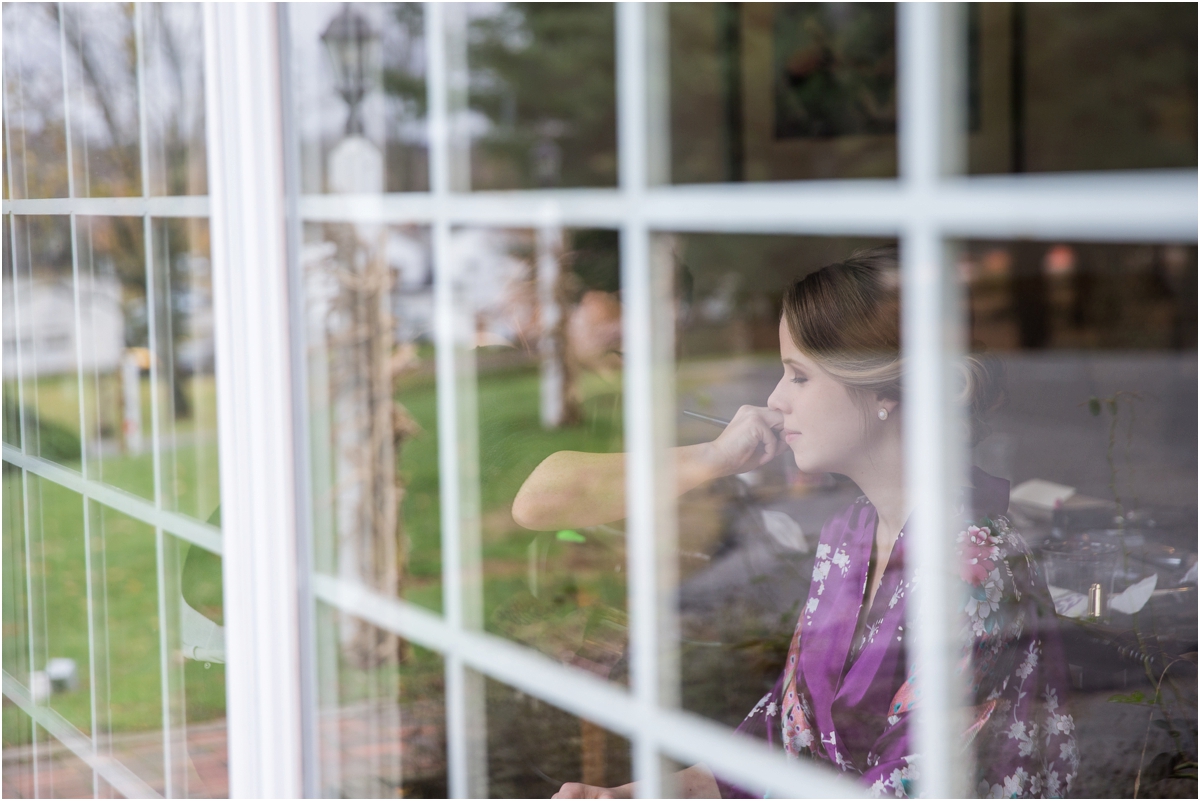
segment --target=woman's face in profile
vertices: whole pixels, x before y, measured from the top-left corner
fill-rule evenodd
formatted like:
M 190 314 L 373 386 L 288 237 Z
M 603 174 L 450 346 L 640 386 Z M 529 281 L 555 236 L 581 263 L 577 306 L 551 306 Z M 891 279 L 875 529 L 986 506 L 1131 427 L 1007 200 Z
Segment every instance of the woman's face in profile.
M 844 473 L 847 465 L 855 461 L 857 456 L 865 451 L 872 426 L 865 424 L 862 408 L 847 388 L 796 347 L 785 320 L 781 320 L 779 334 L 784 374 L 768 399 L 767 407 L 784 414 L 782 437 L 793 452 L 798 469 L 807 473 L 835 472 Z

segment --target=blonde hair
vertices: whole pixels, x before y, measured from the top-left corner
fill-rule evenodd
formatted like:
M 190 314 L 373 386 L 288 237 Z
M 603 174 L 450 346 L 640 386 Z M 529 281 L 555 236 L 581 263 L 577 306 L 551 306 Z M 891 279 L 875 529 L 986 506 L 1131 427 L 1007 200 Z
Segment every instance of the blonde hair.
M 791 284 L 783 299 L 783 315 L 795 345 L 860 399 L 866 408 L 874 399 L 900 401 L 903 370 L 900 345 L 899 265 L 896 248 L 887 247 L 855 252 L 845 260 L 828 265 Z M 961 384 L 959 398 L 971 426 L 972 445 L 990 433 L 984 419 L 1004 401 L 1003 370 L 995 360 L 966 355 L 958 367 Z

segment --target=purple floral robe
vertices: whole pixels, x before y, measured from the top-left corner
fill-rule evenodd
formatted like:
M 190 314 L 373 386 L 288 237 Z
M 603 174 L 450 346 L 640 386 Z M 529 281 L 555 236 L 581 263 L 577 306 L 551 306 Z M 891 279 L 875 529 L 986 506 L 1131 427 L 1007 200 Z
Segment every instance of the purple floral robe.
M 750 712 L 738 730 L 781 745 L 790 757 L 820 760 L 854 775 L 876 796 L 908 797 L 919 769 L 909 728 L 913 710 L 921 703 L 920 666 L 910 675 L 905 654 L 905 601 L 915 587 L 905 574 L 905 533 L 901 531 L 861 630 L 857 626 L 865 596 L 876 523 L 876 509 L 863 497 L 829 520 L 822 530 L 807 603 L 801 612 L 783 673 L 774 687 Z M 1067 674 L 1045 581 L 1023 538 L 1003 516 L 1008 504 L 1008 482 L 974 470 L 971 500 L 964 499 L 964 525 L 955 545 L 968 600 L 962 618 L 967 629 L 963 641 L 972 643 L 960 665 L 974 700 L 963 742 L 975 748 L 977 793 L 986 797 L 1063 797 L 1067 793 L 1078 766 L 1072 719 L 1065 709 Z M 747 797 L 741 788 L 719 781 L 724 797 Z

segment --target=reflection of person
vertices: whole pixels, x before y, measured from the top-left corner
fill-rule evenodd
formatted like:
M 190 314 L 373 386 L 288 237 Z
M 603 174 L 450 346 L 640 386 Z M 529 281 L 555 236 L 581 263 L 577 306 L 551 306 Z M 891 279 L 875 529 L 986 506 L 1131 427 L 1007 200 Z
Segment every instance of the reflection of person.
M 875 794 L 907 796 L 919 768 L 910 725 L 913 709 L 921 704 L 921 666 L 908 673 L 905 608 L 909 594 L 919 590 L 905 573 L 905 525 L 912 506 L 905 493 L 897 275 L 894 251 L 867 252 L 824 268 L 791 286 L 785 298 L 779 337 L 784 374 L 763 409 L 743 408 L 715 442 L 678 451 L 682 491 L 711 477 L 759 466 L 786 443 L 801 471 L 842 473 L 854 480 L 865 494 L 826 523 L 817 549 L 812 582 L 779 680 L 738 729 L 782 746 L 789 757 L 825 762 L 855 776 Z M 964 521 L 955 541 L 967 604 L 962 616 L 964 642 L 970 643 L 961 667 L 971 696 L 965 740 L 977 749 L 975 788 L 985 796 L 1060 796 L 1066 794 L 1078 764 L 1071 717 L 1065 712 L 1065 665 L 1053 626 L 1053 608 L 1037 563 L 1006 519 L 1008 483 L 975 470 L 960 507 Z M 538 467 L 549 484 L 575 495 L 571 503 L 588 520 L 621 514 L 620 482 L 605 475 L 605 469 L 622 464 L 614 454 L 604 463 L 555 455 Z M 992 373 L 973 358 L 964 365 L 964 403 L 976 419 L 999 395 Z M 692 795 L 745 795 L 696 765 L 681 776 L 681 789 Z M 566 521 L 571 506 L 543 501 L 526 509 L 532 522 Z M 633 787 L 606 789 L 568 783 L 556 797 L 625 797 Z M 565 486 L 576 474 L 590 477 L 586 490 Z M 529 498 L 543 499 L 542 489 L 530 488 Z

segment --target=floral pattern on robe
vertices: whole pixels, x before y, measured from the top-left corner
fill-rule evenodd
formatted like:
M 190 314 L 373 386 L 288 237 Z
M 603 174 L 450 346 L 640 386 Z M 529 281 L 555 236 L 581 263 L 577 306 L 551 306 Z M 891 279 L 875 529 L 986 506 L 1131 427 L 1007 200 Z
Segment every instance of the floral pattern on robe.
M 809 596 L 796 627 L 783 672 L 773 690 L 761 699 L 737 730 L 780 744 L 790 757 L 821 760 L 857 776 L 875 796 L 909 797 L 921 763 L 913 752 L 909 722 L 921 702 L 920 670 L 909 674 L 905 652 L 905 608 L 914 585 L 904 570 L 905 533 L 901 531 L 870 609 L 859 627 L 873 547 L 876 513 L 866 497 L 860 499 L 825 524 L 817 550 Z M 983 797 L 1063 797 L 1079 767 L 1071 718 L 1065 711 L 1066 665 L 1059 645 L 1052 604 L 1038 566 L 1023 538 L 1000 512 L 1007 510 L 1007 482 L 974 470 L 973 509 L 955 543 L 965 594 L 963 642 L 971 644 L 958 667 L 973 700 L 963 746 L 973 746 L 976 759 L 976 790 Z M 718 781 L 725 797 L 746 796 L 740 788 Z

